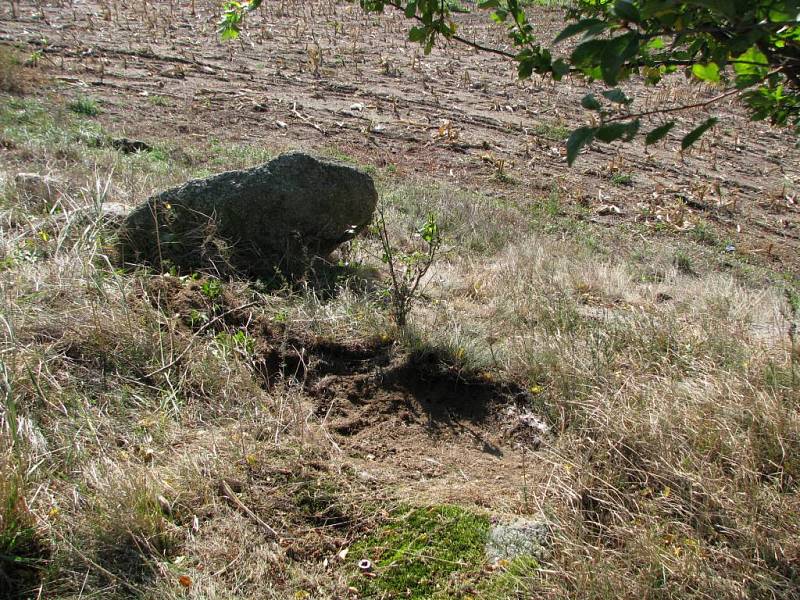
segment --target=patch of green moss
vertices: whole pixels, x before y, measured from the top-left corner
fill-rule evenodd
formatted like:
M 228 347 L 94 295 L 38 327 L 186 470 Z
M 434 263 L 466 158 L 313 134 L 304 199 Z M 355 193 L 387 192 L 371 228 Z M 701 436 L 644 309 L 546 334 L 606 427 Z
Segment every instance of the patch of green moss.
M 364 598 L 454 599 L 467 597 L 474 592 L 474 583 L 480 575 L 484 562 L 485 542 L 490 525 L 488 517 L 458 507 L 444 505 L 427 508 L 402 508 L 394 511 L 389 521 L 376 532 L 353 546 L 349 554 L 355 564 L 364 558 L 371 561 L 374 570 L 367 575 L 355 574 L 353 584 Z

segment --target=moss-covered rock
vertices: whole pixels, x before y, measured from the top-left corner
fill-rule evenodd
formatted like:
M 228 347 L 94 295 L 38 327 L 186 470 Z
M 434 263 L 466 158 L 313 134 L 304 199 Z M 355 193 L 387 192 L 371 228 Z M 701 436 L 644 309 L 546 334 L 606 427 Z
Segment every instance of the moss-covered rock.
M 253 169 L 227 172 L 204 179 L 193 180 L 150 198 L 128 216 L 120 233 L 120 252 L 123 262 L 146 263 L 161 269 L 173 266 L 190 270 L 210 268 L 218 272 L 237 271 L 257 276 L 270 275 L 277 269 L 288 274 L 301 273 L 315 257 L 328 255 L 340 244 L 352 238 L 370 223 L 377 201 L 377 192 L 370 176 L 351 166 L 315 158 L 302 153 L 288 153 Z

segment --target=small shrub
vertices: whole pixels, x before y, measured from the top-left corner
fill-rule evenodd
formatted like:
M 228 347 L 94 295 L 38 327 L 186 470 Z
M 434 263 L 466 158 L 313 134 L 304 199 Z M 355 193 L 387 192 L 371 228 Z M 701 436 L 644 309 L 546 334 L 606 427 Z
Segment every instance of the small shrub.
M 685 274 L 694 275 L 695 273 L 693 266 L 691 257 L 681 251 L 677 251 L 674 258 L 674 263 L 676 267 L 680 272 Z
M 534 218 L 557 218 L 561 213 L 561 200 L 558 189 L 554 187 L 546 198 L 543 198 L 532 206 L 531 210 Z
M 80 97 L 70 102 L 67 106 L 70 110 L 78 114 L 93 117 L 100 114 L 100 110 L 96 101 L 93 99 L 86 97 Z
M 23 94 L 26 90 L 25 84 L 27 77 L 23 68 L 22 62 L 16 52 L 6 46 L 0 45 L 0 91 L 15 94 Z
M 708 223 L 699 220 L 691 230 L 692 237 L 699 243 L 710 246 L 715 246 L 719 244 L 719 239 L 716 233 Z
M 255 340 L 244 331 L 240 330 L 233 333 L 221 332 L 216 335 L 215 339 L 224 350 L 228 352 L 239 352 L 247 356 L 251 356 L 255 351 Z
M 387 291 L 391 302 L 392 316 L 398 328 L 405 329 L 412 305 L 417 299 L 420 292 L 420 284 L 435 261 L 442 242 L 438 224 L 434 215 L 429 213 L 425 222 L 417 232 L 424 245 L 424 251 L 405 252 L 396 247 L 389 238 L 383 209 L 379 209 L 377 220 L 374 229 L 379 236 L 383 252 L 382 261 L 388 266 L 390 275 L 390 285 Z
M 35 68 L 39 66 L 39 62 L 40 63 L 44 56 L 43 52 L 40 50 L 34 50 L 29 56 L 25 62 L 25 65 Z
M 222 284 L 219 280 L 215 279 L 209 279 L 201 284 L 201 291 L 204 296 L 209 299 L 213 301 L 220 297 L 222 293 Z
M 627 186 L 631 185 L 633 180 L 632 175 L 628 174 L 620 173 L 616 173 L 611 177 L 611 181 L 614 185 L 623 186 Z
M 148 97 L 149 103 L 155 106 L 162 107 L 166 107 L 170 106 L 169 100 L 163 96 L 157 95 L 153 95 Z
M 570 128 L 560 123 L 553 123 L 541 122 L 533 125 L 533 133 L 539 136 L 552 141 L 561 141 L 566 140 L 569 136 L 571 131 Z

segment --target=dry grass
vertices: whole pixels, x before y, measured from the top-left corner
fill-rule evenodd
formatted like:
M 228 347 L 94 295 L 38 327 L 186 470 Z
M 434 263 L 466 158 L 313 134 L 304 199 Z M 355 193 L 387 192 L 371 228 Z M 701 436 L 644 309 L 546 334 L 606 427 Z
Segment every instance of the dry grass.
M 42 75 L 34 68 L 35 62 L 31 65 L 27 64 L 21 52 L 9 45 L 0 43 L 0 92 L 21 95 L 29 92 L 42 82 Z
M 248 281 L 221 281 L 219 293 L 199 279 L 115 270 L 110 234 L 95 210 L 99 201 L 131 202 L 190 175 L 193 168 L 162 156 L 123 156 L 92 142 L 103 132 L 54 110 L 54 120 L 26 104 L 9 128 L 20 144 L 6 170 L 0 206 L 0 399 L 0 530 L 1 590 L 20 597 L 265 598 L 344 597 L 351 572 L 333 557 L 376 524 L 377 515 L 414 490 L 407 481 L 378 488 L 349 464 L 292 375 L 301 371 L 261 360 L 303 339 L 322 338 L 347 343 L 390 333 L 379 282 L 359 277 L 378 264 L 376 239 L 362 238 L 351 250 L 353 272 L 324 293 L 312 287 L 268 291 Z M 800 563 L 800 383 L 787 332 L 791 317 L 780 277 L 743 262 L 724 272 L 715 249 L 684 239 L 642 237 L 639 230 L 598 231 L 573 218 L 445 187 L 423 187 L 384 182 L 396 243 L 411 247 L 413 227 L 431 206 L 438 212 L 451 249 L 428 282 L 415 321 L 416 345 L 434 347 L 464 372 L 519 382 L 531 391 L 530 407 L 552 430 L 529 464 L 524 499 L 500 498 L 485 509 L 547 514 L 556 526 L 551 557 L 514 595 L 502 586 L 485 597 L 616 598 L 797 598 Z M 13 186 L 14 171 L 44 170 L 61 182 L 49 202 L 32 202 Z M 690 257 L 693 275 L 676 266 L 676 251 Z
M 539 490 L 532 492 L 560 524 L 560 543 L 541 588 L 551 597 L 617 598 L 622 597 L 797 597 L 800 519 L 796 515 L 800 441 L 796 358 L 791 361 L 790 312 L 779 289 L 748 286 L 730 275 L 709 271 L 698 277 L 684 275 L 668 262 L 669 248 L 652 241 L 652 266 L 663 265 L 659 283 L 640 283 L 630 257 L 601 258 L 577 244 L 534 236 L 513 245 L 476 269 L 473 263 L 453 275 L 459 311 L 452 314 L 448 307 L 433 319 L 434 326 L 450 332 L 465 327 L 462 310 L 472 314 L 470 347 L 484 348 L 494 341 L 492 357 L 503 373 L 532 387 L 537 410 L 560 435 L 541 455 Z
M 12 93 L 19 94 L 25 91 L 24 73 L 20 58 L 14 50 L 5 45 L 0 45 L 0 91 L 8 93 Z

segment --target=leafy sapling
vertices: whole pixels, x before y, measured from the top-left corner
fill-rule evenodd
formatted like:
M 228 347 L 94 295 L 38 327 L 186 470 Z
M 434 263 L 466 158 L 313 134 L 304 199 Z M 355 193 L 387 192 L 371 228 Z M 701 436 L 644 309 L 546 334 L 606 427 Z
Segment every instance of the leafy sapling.
M 407 326 L 409 313 L 421 290 L 420 284 L 436 260 L 442 242 L 439 227 L 434 214 L 429 213 L 425 222 L 417 232 L 423 244 L 423 249 L 410 252 L 404 252 L 391 243 L 387 229 L 384 210 L 380 207 L 373 230 L 378 234 L 382 248 L 382 261 L 388 266 L 390 278 L 388 293 L 391 304 L 392 316 L 398 328 L 403 329 Z

